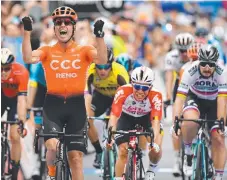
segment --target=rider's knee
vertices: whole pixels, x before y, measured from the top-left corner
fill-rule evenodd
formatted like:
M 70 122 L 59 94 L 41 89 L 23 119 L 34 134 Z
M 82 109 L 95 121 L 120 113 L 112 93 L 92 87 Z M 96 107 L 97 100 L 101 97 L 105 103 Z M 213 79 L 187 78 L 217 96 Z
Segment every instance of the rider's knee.
M 48 139 L 45 143 L 46 147 L 48 151 L 55 151 L 56 153 L 57 150 L 58 140 L 53 138 L 52 139 Z
M 225 147 L 225 141 L 224 137 L 217 132 L 212 132 L 211 139 L 213 145 L 215 145 L 215 147 Z
M 18 133 L 12 132 L 10 134 L 10 139 L 12 144 L 15 144 L 20 143 L 20 137 Z
M 127 160 L 127 157 L 128 151 L 126 147 L 127 146 L 121 145 L 118 147 L 119 152 L 118 157 L 122 160 Z
M 77 168 L 82 167 L 83 155 L 84 154 L 80 151 L 70 151 L 68 155 L 69 155 L 69 160 L 71 165 L 72 164 L 73 166 L 77 166 Z

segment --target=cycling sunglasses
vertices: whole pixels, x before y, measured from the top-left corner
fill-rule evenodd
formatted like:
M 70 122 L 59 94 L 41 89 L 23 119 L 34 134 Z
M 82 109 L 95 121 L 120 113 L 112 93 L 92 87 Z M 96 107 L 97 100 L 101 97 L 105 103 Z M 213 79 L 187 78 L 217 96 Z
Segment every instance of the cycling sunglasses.
M 179 49 L 180 53 L 186 53 L 188 51 L 184 49 Z
M 69 18 L 60 18 L 62 19 L 59 18 L 55 20 L 54 23 L 55 26 L 61 26 L 64 21 L 65 26 L 71 25 L 75 23 Z
M 151 86 L 141 85 L 137 84 L 133 84 L 133 86 L 137 91 L 140 90 L 145 91 L 149 90 Z
M 101 65 L 96 64 L 96 68 L 100 70 L 104 70 L 102 69 L 106 70 L 110 68 L 111 68 L 111 64 L 107 64 Z
M 200 62 L 200 64 L 199 65 L 203 67 L 207 67 L 205 66 L 207 65 L 211 68 L 215 67 L 217 65 L 215 63 L 207 62 Z
M 11 70 L 11 67 L 1 67 L 1 72 L 7 72 Z

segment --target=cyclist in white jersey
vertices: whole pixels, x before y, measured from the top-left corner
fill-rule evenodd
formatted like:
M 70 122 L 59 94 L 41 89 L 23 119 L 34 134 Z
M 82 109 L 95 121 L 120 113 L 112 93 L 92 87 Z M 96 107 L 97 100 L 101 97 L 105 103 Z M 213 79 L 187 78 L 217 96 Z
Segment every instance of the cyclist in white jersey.
M 203 118 L 207 117 L 208 120 L 213 120 L 217 119 L 226 118 L 227 96 L 227 72 L 222 65 L 217 63 L 219 56 L 217 48 L 211 45 L 203 45 L 199 51 L 198 56 L 198 61 L 195 61 L 189 68 L 185 70 L 182 77 L 181 82 L 178 88 L 176 100 L 174 106 L 173 117 L 183 115 L 184 118 L 189 119 L 196 119 Z M 214 164 L 215 170 L 215 175 L 213 180 L 222 180 L 226 159 L 226 152 L 225 145 L 224 136 L 218 133 L 216 128 L 213 123 L 208 123 L 208 127 L 210 128 L 211 132 L 211 146 L 212 156 Z M 183 169 L 186 176 L 192 176 L 192 159 L 193 153 L 191 149 L 192 140 L 195 138 L 198 130 L 198 125 L 193 122 L 184 122 L 181 127 L 183 140 L 185 147 L 185 153 Z
M 168 52 L 165 58 L 165 73 L 166 95 L 167 95 L 166 100 L 164 103 L 165 107 L 169 106 L 171 103 L 171 101 L 175 102 L 176 93 L 179 82 L 179 81 L 178 77 L 175 82 L 174 88 L 173 89 L 174 73 L 179 73 L 180 70 L 182 66 L 186 63 L 190 61 L 190 59 L 187 54 L 188 49 L 191 45 L 193 43 L 194 39 L 192 35 L 188 33 L 181 33 L 176 36 L 175 41 L 176 49 L 171 50 L 173 51 Z M 180 176 L 180 148 L 180 141 L 173 138 L 173 144 L 175 155 L 173 169 L 173 175 L 176 176 Z

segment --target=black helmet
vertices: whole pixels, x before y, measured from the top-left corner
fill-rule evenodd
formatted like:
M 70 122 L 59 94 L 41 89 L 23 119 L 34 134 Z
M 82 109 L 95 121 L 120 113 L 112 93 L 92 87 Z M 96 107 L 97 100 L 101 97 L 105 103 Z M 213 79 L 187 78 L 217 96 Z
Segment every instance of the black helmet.
M 114 56 L 112 50 L 111 49 L 107 47 L 107 63 L 111 64 L 114 60 Z
M 200 49 L 198 53 L 198 57 L 199 61 L 213 62 L 216 63 L 219 57 L 219 53 L 216 47 L 212 45 L 203 45 Z

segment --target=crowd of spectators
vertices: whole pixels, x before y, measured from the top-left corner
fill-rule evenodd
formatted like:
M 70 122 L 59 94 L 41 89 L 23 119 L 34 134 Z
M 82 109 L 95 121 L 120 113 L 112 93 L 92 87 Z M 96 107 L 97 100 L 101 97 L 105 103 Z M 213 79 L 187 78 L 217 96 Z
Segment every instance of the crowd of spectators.
M 227 53 L 227 3 L 223 1 L 202 3 L 196 2 L 175 3 L 168 1 L 163 2 L 159 1 L 128 1 L 124 1 L 124 9 L 107 17 L 102 17 L 105 22 L 105 40 L 108 46 L 112 47 L 116 57 L 121 53 L 128 53 L 135 59 L 140 60 L 144 63 L 152 67 L 158 67 L 162 69 L 164 57 L 169 50 L 173 48 L 175 35 L 182 32 L 190 32 L 193 36 L 198 28 L 205 28 L 209 33 L 208 38 L 214 38 L 219 42 L 225 56 Z M 32 48 L 35 49 L 43 45 L 55 44 L 55 37 L 53 29 L 53 23 L 51 17 L 51 13 L 53 9 L 60 5 L 64 5 L 64 2 L 44 1 L 34 1 L 2 1 L 1 6 L 1 46 L 9 48 L 15 55 L 18 62 L 23 64 L 21 48 L 23 30 L 21 20 L 24 15 L 29 15 L 33 18 L 34 24 L 32 39 Z M 75 35 L 76 42 L 80 44 L 90 44 L 95 46 L 95 43 L 92 31 L 92 24 L 96 18 L 103 16 L 102 12 L 97 13 L 89 12 L 86 17 L 80 18 L 80 12 Z M 76 11 L 80 11 L 74 5 Z

